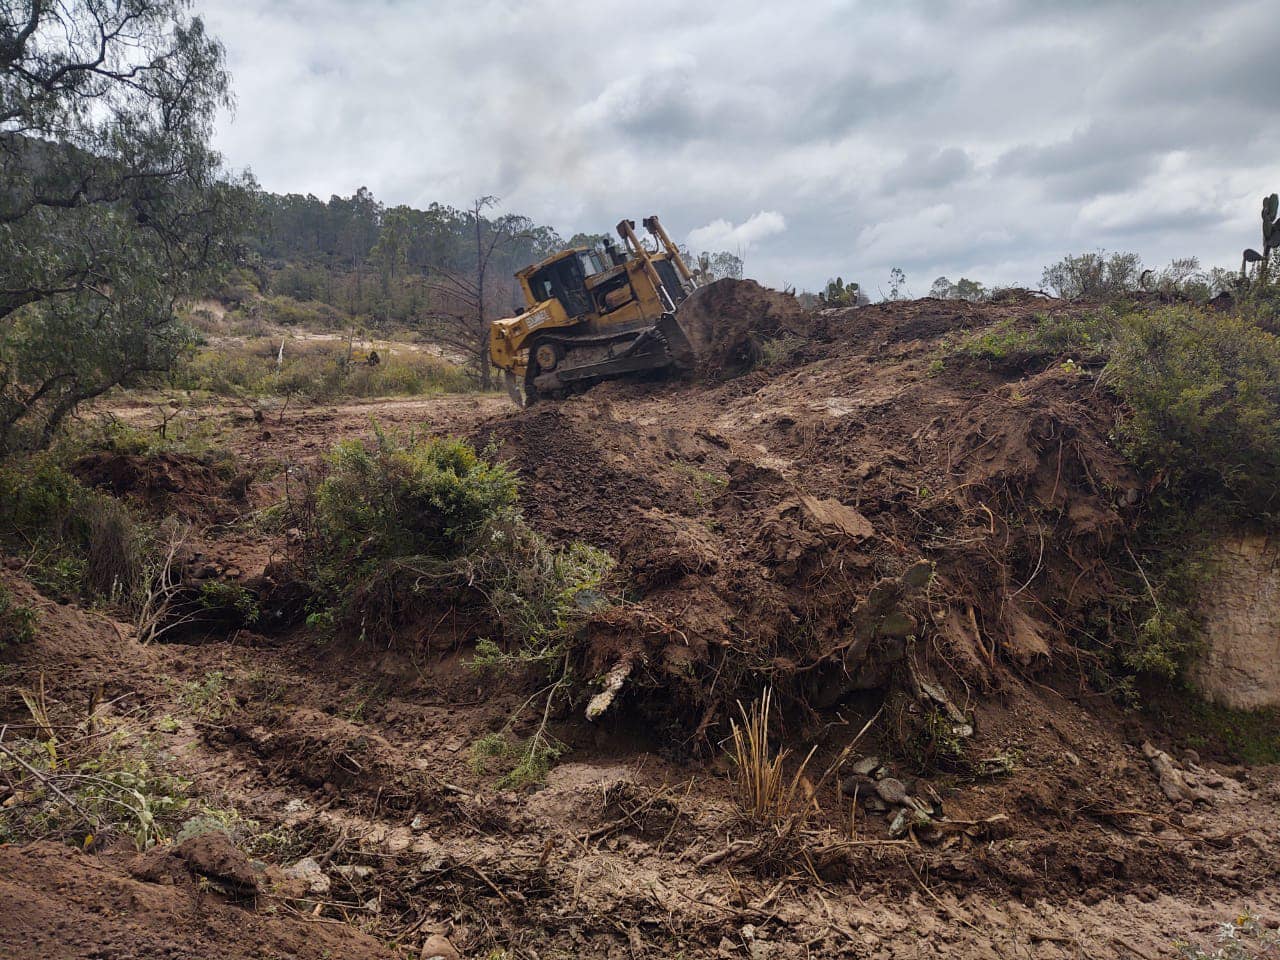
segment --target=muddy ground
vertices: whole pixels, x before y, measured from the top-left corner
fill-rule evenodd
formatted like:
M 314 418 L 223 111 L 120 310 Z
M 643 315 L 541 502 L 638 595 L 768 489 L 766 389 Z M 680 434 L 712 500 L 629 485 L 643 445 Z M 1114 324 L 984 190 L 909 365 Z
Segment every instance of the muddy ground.
M 156 745 L 206 805 L 234 812 L 227 849 L 166 845 L 140 857 L 127 837 L 79 850 L 56 838 L 0 848 L 0 955 L 7 957 L 394 957 L 455 948 L 461 956 L 562 957 L 1163 957 L 1241 911 L 1280 921 L 1280 770 L 1240 767 L 1128 712 L 1089 681 L 1089 657 L 1071 645 L 1071 623 L 1109 584 L 1105 560 L 1141 507 L 1140 483 L 1105 440 L 1114 410 L 1090 374 L 1059 362 L 1004 366 L 954 359 L 946 346 L 967 332 L 1069 306 L 1029 298 L 983 307 L 926 301 L 823 314 L 786 333 L 787 348 L 743 376 L 699 382 L 607 384 L 565 401 L 516 412 L 504 397 L 454 397 L 286 407 L 256 422 L 245 408 L 201 402 L 185 411 L 255 479 L 242 489 L 190 465 L 88 463 L 97 481 L 157 515 L 184 515 L 210 576 L 253 585 L 291 550 L 290 534 L 261 523 L 261 511 L 315 474 L 333 441 L 386 428 L 458 434 L 489 444 L 521 474 L 524 513 L 539 531 L 608 549 L 632 588 L 631 617 L 587 649 L 597 673 L 629 658 L 636 666 L 616 706 L 594 723 L 567 711 L 552 726 L 569 748 L 542 785 L 509 792 L 471 762 L 471 745 L 504 724 L 532 691 L 467 669 L 473 639 L 444 619 L 392 648 L 319 640 L 309 628 L 201 630 L 176 642 L 139 645 L 130 624 L 38 594 L 13 562 L 3 579 L 41 614 L 35 643 L 3 652 L 0 717 L 12 733 L 31 721 L 15 690 L 44 680 L 53 715 L 75 720 L 100 684 L 99 722 Z M 837 775 L 818 793 L 821 815 L 782 846 L 740 815 L 720 739 L 733 698 L 776 678 L 792 748 L 822 769 L 875 716 L 847 766 L 868 755 L 950 826 L 891 837 L 887 812 L 861 802 L 886 781 Z M 925 771 L 901 751 L 885 693 L 907 673 L 944 692 L 974 730 L 965 752 L 980 763 Z M 858 611 L 874 586 L 924 559 L 934 566 L 929 587 L 903 607 L 917 639 L 850 652 Z M 117 399 L 109 413 L 142 427 L 160 422 L 166 405 Z M 1174 799 L 1143 746 L 1166 750 L 1170 770 L 1195 790 Z M 798 665 L 830 682 L 790 683 Z

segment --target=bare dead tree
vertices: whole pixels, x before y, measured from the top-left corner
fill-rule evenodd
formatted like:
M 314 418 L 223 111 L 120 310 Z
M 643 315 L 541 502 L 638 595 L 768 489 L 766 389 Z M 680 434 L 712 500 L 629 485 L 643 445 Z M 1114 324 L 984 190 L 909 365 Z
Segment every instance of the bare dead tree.
M 494 258 L 516 241 L 528 238 L 531 224 L 526 217 L 504 216 L 491 220 L 483 215 L 486 209 L 498 204 L 498 198 L 490 196 L 476 198 L 469 211 L 474 239 L 474 262 L 463 268 L 435 266 L 426 285 L 432 304 L 423 321 L 425 332 L 434 339 L 459 351 L 475 364 L 482 389 L 489 390 L 493 383 L 493 373 L 488 354 L 488 325 L 496 316 L 494 305 L 500 303 L 502 290 L 508 287 L 508 281 L 494 274 Z

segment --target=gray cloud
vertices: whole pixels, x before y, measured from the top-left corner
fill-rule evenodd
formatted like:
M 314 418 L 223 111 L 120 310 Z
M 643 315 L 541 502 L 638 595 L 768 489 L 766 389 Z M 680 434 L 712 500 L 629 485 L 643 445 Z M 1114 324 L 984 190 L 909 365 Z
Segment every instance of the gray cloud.
M 1225 0 L 1212 6 L 1190 0 L 1096 0 L 1068 5 L 1031 0 L 927 0 L 891 5 L 859 0 L 802 6 L 748 0 L 728 6 L 653 0 L 638 19 L 632 7 L 596 0 L 477 0 L 471 3 L 326 0 L 196 0 L 227 47 L 239 109 L 218 125 L 217 142 L 233 167 L 250 167 L 269 190 L 348 194 L 365 184 L 385 203 L 467 203 L 474 195 L 499 194 L 506 208 L 554 225 L 566 236 L 657 211 L 680 238 L 742 237 L 743 226 L 766 211 L 787 229 L 755 231 L 745 255 L 749 275 L 816 289 L 836 273 L 874 288 L 899 264 L 918 293 L 938 274 L 971 276 L 989 283 L 1036 282 L 1042 266 L 1068 252 L 1095 248 L 1136 249 L 1150 264 L 1193 253 L 1210 263 L 1235 264 L 1241 247 L 1255 242 L 1257 197 L 1280 187 L 1280 127 L 1273 118 L 1280 68 L 1272 0 Z
M 964 149 L 957 147 L 935 148 L 915 148 L 893 169 L 886 173 L 882 181 L 882 188 L 885 193 L 892 194 L 902 191 L 936 191 L 959 182 L 973 173 L 974 167 L 972 159 Z

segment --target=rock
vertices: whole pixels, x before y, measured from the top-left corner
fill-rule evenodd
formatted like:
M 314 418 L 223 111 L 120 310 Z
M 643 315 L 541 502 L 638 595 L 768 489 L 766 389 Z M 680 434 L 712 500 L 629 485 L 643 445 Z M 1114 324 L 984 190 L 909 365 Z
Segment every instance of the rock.
M 880 759 L 876 756 L 866 756 L 854 763 L 850 768 L 852 773 L 864 776 L 869 776 L 880 764 Z
M 876 784 L 876 790 L 880 798 L 889 805 L 904 805 L 908 803 L 909 796 L 904 784 L 898 779 L 891 777 L 887 777 Z
M 875 782 L 867 777 L 854 774 L 842 780 L 840 786 L 841 793 L 846 796 L 852 797 L 856 795 L 862 798 L 875 795 Z
M 461 960 L 460 955 L 447 938 L 440 934 L 433 934 L 427 938 L 423 945 L 419 960 Z
M 301 881 L 307 883 L 307 892 L 318 895 L 327 895 L 331 888 L 331 881 L 315 859 L 311 857 L 307 857 L 284 869 L 283 873 L 287 878 Z
M 1280 658 L 1275 657 L 1276 637 L 1280 632 L 1280 563 L 1273 538 L 1259 532 L 1224 538 L 1209 549 L 1209 572 L 1197 589 L 1197 613 L 1203 621 L 1204 646 L 1190 667 L 1190 677 L 1209 701 L 1239 710 L 1254 710 L 1280 705 Z
M 1182 760 L 1186 763 L 1199 765 L 1201 761 L 1198 753 L 1193 749 L 1187 748 L 1182 751 L 1181 756 Z
M 1149 762 L 1162 791 L 1169 800 L 1176 805 L 1193 801 L 1208 803 L 1213 801 L 1212 793 L 1200 785 L 1197 778 L 1178 769 L 1170 756 L 1165 752 L 1155 747 L 1149 742 L 1144 742 L 1141 747 L 1143 753 Z

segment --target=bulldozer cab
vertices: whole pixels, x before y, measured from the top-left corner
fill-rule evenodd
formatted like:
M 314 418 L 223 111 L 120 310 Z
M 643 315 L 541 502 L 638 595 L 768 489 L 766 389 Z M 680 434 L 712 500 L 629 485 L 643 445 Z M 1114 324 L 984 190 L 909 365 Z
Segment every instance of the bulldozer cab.
M 586 287 L 586 279 L 604 271 L 606 267 L 601 256 L 593 250 L 574 249 L 565 252 L 552 260 L 539 265 L 532 274 L 525 279 L 526 299 L 530 307 L 553 299 L 559 302 L 568 316 L 575 319 L 593 311 L 593 305 Z

